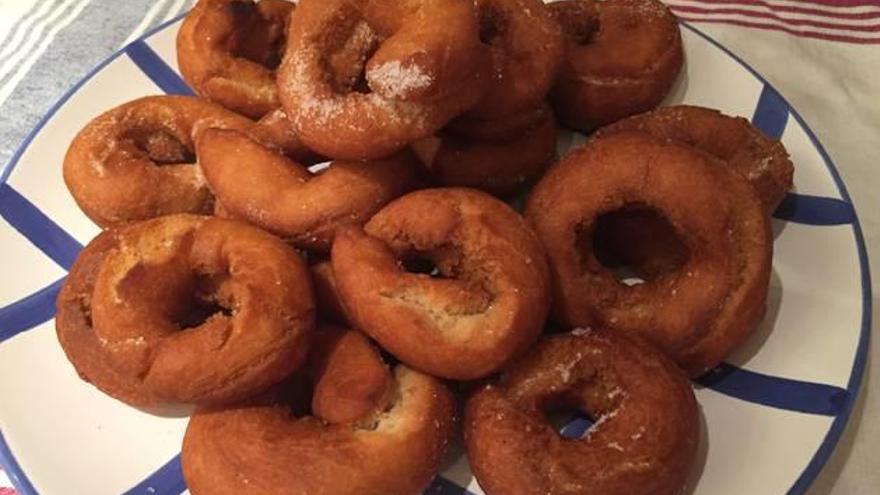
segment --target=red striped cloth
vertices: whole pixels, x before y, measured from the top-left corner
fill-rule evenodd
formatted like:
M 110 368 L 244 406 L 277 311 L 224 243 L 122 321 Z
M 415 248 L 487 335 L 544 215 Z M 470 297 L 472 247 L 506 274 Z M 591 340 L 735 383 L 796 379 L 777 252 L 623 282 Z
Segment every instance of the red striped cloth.
M 824 40 L 862 44 L 880 44 L 880 0 L 664 0 L 679 18 L 686 21 L 720 23 L 785 32 L 793 35 Z

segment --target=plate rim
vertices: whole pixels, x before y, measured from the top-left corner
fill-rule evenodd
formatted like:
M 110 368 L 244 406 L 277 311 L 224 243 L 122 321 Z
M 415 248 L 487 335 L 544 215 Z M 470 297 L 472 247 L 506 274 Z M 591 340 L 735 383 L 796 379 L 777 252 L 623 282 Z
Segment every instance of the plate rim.
M 867 361 L 871 330 L 872 302 L 872 292 L 870 268 L 865 241 L 857 209 L 836 166 L 827 151 L 806 121 L 782 93 L 755 69 L 723 44 L 689 22 L 679 21 L 680 25 L 720 50 L 736 62 L 766 87 L 774 91 L 787 106 L 790 113 L 806 134 L 815 150 L 819 153 L 842 199 L 853 207 L 853 217 L 852 226 L 859 265 L 862 300 L 862 314 L 858 342 L 846 388 L 847 394 L 840 413 L 835 416 L 821 443 L 799 476 L 788 490 L 788 494 L 803 495 L 813 483 L 829 460 L 849 422 L 860 393 Z M 32 142 L 62 106 L 99 72 L 122 55 L 131 44 L 145 41 L 150 37 L 176 23 L 186 16 L 185 12 L 149 30 L 135 40 L 105 58 L 69 88 L 47 111 L 27 134 L 0 172 L 0 186 L 5 186 L 11 174 Z M 0 430 L 0 463 L 19 495 L 39 495 L 19 464 Z

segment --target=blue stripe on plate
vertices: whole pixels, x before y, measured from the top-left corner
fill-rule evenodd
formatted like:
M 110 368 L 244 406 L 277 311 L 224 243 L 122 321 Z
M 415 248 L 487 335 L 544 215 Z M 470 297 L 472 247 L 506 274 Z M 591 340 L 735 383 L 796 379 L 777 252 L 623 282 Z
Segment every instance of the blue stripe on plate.
M 593 424 L 587 416 L 579 415 L 570 420 L 570 422 L 560 430 L 560 435 L 566 438 L 575 439 L 580 439 Z
M 56 312 L 56 299 L 65 279 L 62 278 L 48 286 L 22 299 L 0 309 L 0 343 L 20 333 L 31 329 L 53 318 Z
M 63 268 L 69 269 L 77 256 L 83 246 L 23 196 L 7 184 L 0 184 L 0 215 L 25 237 L 45 254 Z
M 143 40 L 139 40 L 132 43 L 125 48 L 125 52 L 134 63 L 160 88 L 167 94 L 192 96 L 194 94 L 190 87 L 184 81 L 179 74 L 175 71 Z
M 849 392 L 842 388 L 834 386 L 788 379 L 756 373 L 727 364 L 722 364 L 716 369 L 697 379 L 696 382 L 715 391 L 750 402 L 786 410 L 818 415 L 835 416 L 841 412 L 849 396 Z
M 37 495 L 37 492 L 29 480 L 16 461 L 1 431 L 0 432 L 0 465 L 6 473 L 19 495 Z
M 473 495 L 473 493 L 457 484 L 439 476 L 434 479 L 429 487 L 424 491 L 424 495 Z
M 781 95 L 770 85 L 765 83 L 752 119 L 752 123 L 770 137 L 780 139 L 786 127 L 789 115 L 789 105 Z
M 834 198 L 788 193 L 773 215 L 775 218 L 798 223 L 812 225 L 839 225 L 852 224 L 855 220 L 856 216 L 853 206 L 846 201 Z
M 181 456 L 178 454 L 152 474 L 129 490 L 125 492 L 125 495 L 178 495 L 186 490 L 186 484 L 183 477 L 181 465 Z

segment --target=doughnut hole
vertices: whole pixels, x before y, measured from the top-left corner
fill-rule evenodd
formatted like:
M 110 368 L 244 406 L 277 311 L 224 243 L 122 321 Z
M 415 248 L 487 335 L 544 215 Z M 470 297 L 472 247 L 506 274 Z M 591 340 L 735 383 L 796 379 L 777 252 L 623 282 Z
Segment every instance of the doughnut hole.
M 262 11 L 267 11 L 290 8 L 280 5 L 286 3 L 280 0 L 269 0 L 257 4 L 246 2 L 233 2 L 228 4 L 235 26 L 242 27 L 232 31 L 230 36 L 231 54 L 258 64 L 270 70 L 275 70 L 280 65 L 286 41 L 284 23 L 278 21 L 277 17 L 268 16 Z
M 409 273 L 427 275 L 433 278 L 450 278 L 448 274 L 444 274 L 430 256 L 430 254 L 414 252 L 403 256 L 400 261 L 400 263 L 404 270 Z
M 604 267 L 613 271 L 618 281 L 629 286 L 654 280 L 663 275 L 678 271 L 688 260 L 690 256 L 689 249 L 679 236 L 671 223 L 657 210 L 641 205 L 631 205 L 627 207 L 600 215 L 595 222 L 591 230 L 581 230 L 578 235 L 579 252 L 586 253 L 591 250 L 587 247 L 592 246 L 597 261 Z
M 177 136 L 165 129 L 157 129 L 144 132 L 132 131 L 126 138 L 131 140 L 136 148 L 147 155 L 152 162 L 159 166 L 166 165 L 189 164 L 195 163 L 196 159 L 193 149 L 180 140 Z

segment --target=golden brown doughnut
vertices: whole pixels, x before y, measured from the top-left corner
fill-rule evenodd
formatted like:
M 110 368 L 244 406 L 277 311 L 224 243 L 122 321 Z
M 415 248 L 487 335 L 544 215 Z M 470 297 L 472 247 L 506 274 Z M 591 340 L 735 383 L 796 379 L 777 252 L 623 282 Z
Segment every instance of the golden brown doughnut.
M 209 186 L 228 214 L 259 226 L 289 240 L 298 247 L 317 250 L 328 250 L 336 231 L 342 226 L 363 223 L 384 205 L 414 187 L 417 160 L 410 153 L 402 152 L 386 159 L 369 162 L 334 162 L 327 169 L 315 174 L 279 153 L 261 145 L 242 132 L 210 129 L 201 134 L 197 146 L 201 166 Z
M 695 462 L 700 429 L 697 406 L 690 384 L 670 360 L 642 341 L 629 339 L 617 332 L 602 330 L 577 330 L 571 334 L 546 337 L 527 355 L 510 366 L 497 380 L 482 387 L 467 400 L 464 424 L 468 461 L 481 487 L 487 494 L 530 495 L 671 495 L 680 493 Z M 546 415 L 563 408 L 578 408 L 596 421 L 580 439 L 563 438 L 546 419 Z
M 138 99 L 105 112 L 87 124 L 73 140 L 64 159 L 63 170 L 65 183 L 79 206 L 89 218 L 102 227 L 174 213 L 208 213 L 212 206 L 212 197 L 196 163 L 194 135 L 205 127 L 244 129 L 254 126 L 251 121 L 221 107 L 192 97 L 176 96 L 152 96 Z
M 294 3 L 281 0 L 200 0 L 186 17 L 178 33 L 177 42 L 178 65 L 185 80 L 200 96 L 252 118 L 259 118 L 280 106 L 277 95 L 274 69 L 279 65 L 284 48 L 288 19 L 294 8 Z
M 716 110 L 696 106 L 681 105 L 659 108 L 647 113 L 627 118 L 598 130 L 595 136 L 599 137 L 615 133 L 636 131 L 647 133 L 659 138 L 695 147 L 725 162 L 729 168 L 746 178 L 756 190 L 768 214 L 772 213 L 792 187 L 794 167 L 785 148 L 780 141 L 769 138 L 744 118 L 728 116 Z
M 557 140 L 556 126 L 552 113 L 547 112 L 544 119 L 520 135 L 504 141 L 487 141 L 459 136 L 450 131 L 443 132 L 437 136 L 413 143 L 412 147 L 436 181 L 442 186 L 460 186 L 477 188 L 499 196 L 505 196 L 515 193 L 541 176 L 548 166 L 555 161 Z
M 467 189 L 450 188 L 421 190 L 395 200 L 380 211 L 362 229 L 354 227 L 339 232 L 333 244 L 331 259 L 339 291 L 348 316 L 355 325 L 408 365 L 440 377 L 467 380 L 487 375 L 527 348 L 542 331 L 550 300 L 549 276 L 543 252 L 537 239 L 521 217 L 504 203 L 484 193 Z M 417 273 L 427 259 L 436 266 L 438 274 Z
M 192 494 L 328 495 L 421 494 L 439 470 L 441 458 L 455 430 L 456 404 L 450 392 L 439 380 L 398 365 L 390 375 L 376 353 L 360 334 L 350 331 L 321 345 L 327 330 L 319 332 L 319 344 L 326 359 L 323 368 L 313 372 L 315 387 L 327 402 L 323 419 L 311 415 L 297 404 L 297 387 L 290 382 L 268 394 L 228 409 L 199 410 L 191 419 L 184 440 L 182 456 L 183 473 Z M 313 408 L 322 406 L 313 398 Z
M 568 38 L 568 48 L 557 82 L 551 94 L 551 100 L 562 124 L 585 132 L 628 116 L 650 110 L 659 104 L 671 88 L 683 64 L 683 52 L 680 31 L 676 18 L 660 0 L 566 0 L 548 4 Z
M 58 316 L 59 338 L 75 367 L 103 390 L 102 381 L 116 379 L 90 372 L 110 368 L 163 402 L 208 404 L 239 400 L 279 382 L 303 363 L 314 321 L 314 302 L 306 268 L 297 254 L 278 239 L 254 227 L 232 221 L 192 215 L 173 215 L 138 223 L 113 231 L 110 240 L 99 236 L 101 258 L 95 273 L 71 278 L 88 280 L 90 284 L 69 283 L 59 301 L 88 301 L 88 326 L 81 325 L 83 309 L 71 304 L 58 304 L 62 312 L 70 310 L 69 316 Z M 82 269 L 91 269 L 88 260 Z M 115 394 L 110 385 L 106 392 Z
M 301 139 L 311 148 L 327 156 L 342 159 L 367 159 L 387 156 L 418 139 L 431 135 L 453 118 L 477 103 L 485 91 L 484 62 L 488 55 L 479 41 L 476 14 L 470 2 L 455 0 L 418 0 L 383 2 L 368 0 L 302 0 L 290 24 L 286 54 L 278 74 L 279 96 Z M 364 67 L 369 87 L 359 86 Z
M 714 366 L 749 334 L 763 313 L 769 279 L 772 244 L 769 222 L 755 193 L 741 177 L 713 162 L 713 158 L 694 149 L 641 134 L 620 133 L 593 141 L 568 155 L 539 182 L 528 199 L 526 214 L 547 249 L 554 281 L 556 316 L 568 326 L 600 325 L 643 336 L 666 351 L 693 377 Z M 638 285 L 625 285 L 597 259 L 592 238 L 600 216 L 633 207 L 652 210 L 667 220 L 687 250 L 687 259 L 675 270 Z M 748 321 L 735 321 L 734 314 Z M 699 347 L 703 351 L 685 352 Z
M 492 60 L 492 75 L 489 89 L 482 101 L 466 115 L 471 118 L 486 119 L 498 119 L 521 113 L 542 104 L 556 79 L 563 57 L 565 46 L 562 31 L 551 13 L 541 0 L 474 0 L 479 18 L 481 39 L 488 45 Z

